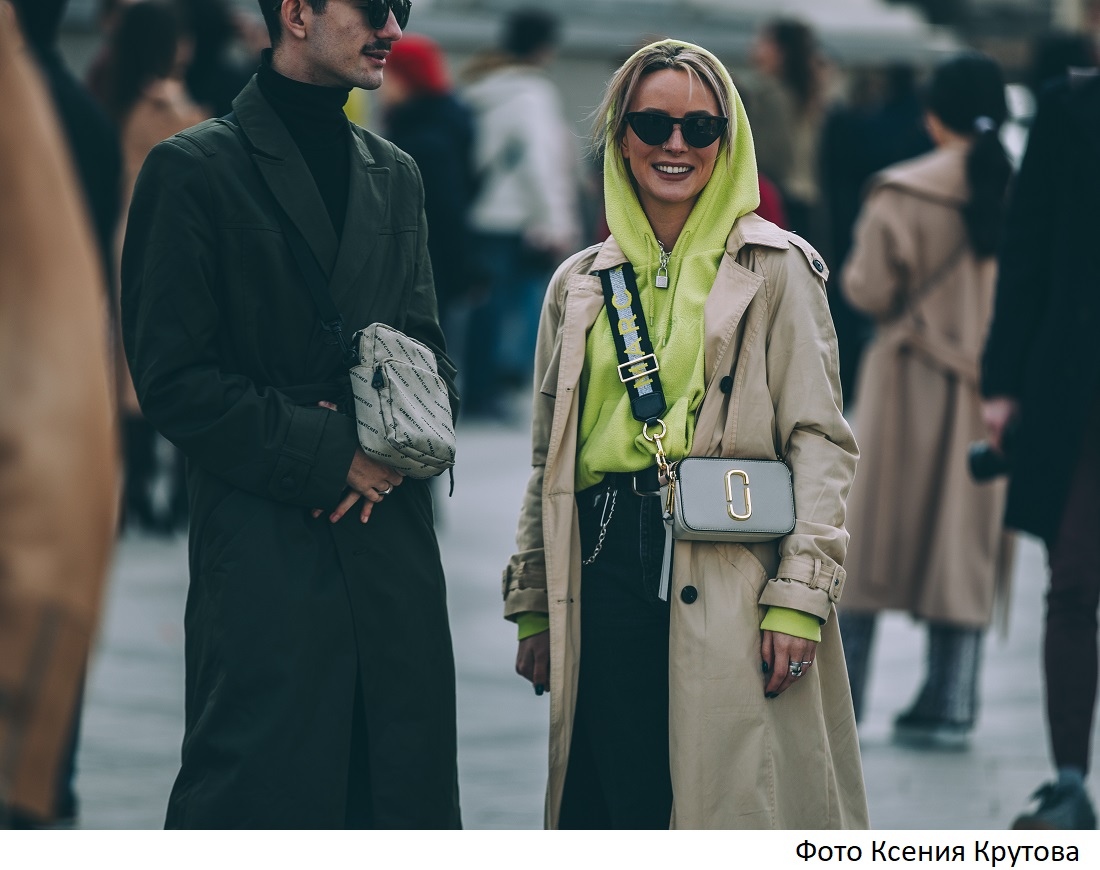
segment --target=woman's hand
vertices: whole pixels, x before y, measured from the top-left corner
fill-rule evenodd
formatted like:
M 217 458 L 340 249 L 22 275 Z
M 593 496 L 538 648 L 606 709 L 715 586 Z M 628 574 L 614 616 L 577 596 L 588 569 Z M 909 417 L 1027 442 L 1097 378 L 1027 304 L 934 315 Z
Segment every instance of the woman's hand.
M 515 669 L 518 674 L 531 682 L 534 686 L 536 694 L 541 694 L 549 689 L 550 670 L 550 632 L 546 630 L 519 641 Z
M 1005 450 L 1004 437 L 1009 425 L 1018 417 L 1020 409 L 1018 400 L 1007 396 L 996 396 L 983 400 L 981 404 L 981 413 L 989 435 L 989 441 L 995 450 L 1003 454 Z
M 816 656 L 817 643 L 814 641 L 773 631 L 762 631 L 761 653 L 762 669 L 765 675 L 765 697 L 774 698 L 802 678 L 796 677 L 790 673 L 791 662 L 800 663 L 803 677 L 812 665 Z

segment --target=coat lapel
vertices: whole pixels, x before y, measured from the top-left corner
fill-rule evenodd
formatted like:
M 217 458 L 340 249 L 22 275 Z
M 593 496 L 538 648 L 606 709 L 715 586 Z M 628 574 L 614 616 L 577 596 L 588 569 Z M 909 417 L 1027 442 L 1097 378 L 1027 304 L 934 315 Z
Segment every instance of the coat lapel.
M 726 254 L 722 259 L 712 290 L 707 299 L 704 310 L 706 328 L 704 354 L 706 383 L 708 392 L 717 375 L 727 373 L 733 365 L 727 355 L 734 335 L 743 315 L 763 283 L 763 277 L 739 262 L 742 249 L 749 245 L 757 245 L 781 249 L 788 249 L 790 244 L 787 232 L 751 213 L 737 220 L 727 240 Z
M 379 233 L 391 223 L 389 211 L 391 179 L 389 169 L 377 166 L 366 144 L 354 130 L 351 136 L 350 187 L 344 228 L 331 277 L 332 294 L 336 300 L 347 297 L 376 247 Z M 372 295 L 382 291 L 374 281 L 358 287 L 362 305 L 370 306 Z
M 718 373 L 727 373 L 732 363 L 727 364 L 729 348 L 736 330 L 746 309 L 763 283 L 763 277 L 743 267 L 727 254 L 720 264 L 713 288 L 705 303 L 704 318 L 706 326 L 704 355 L 705 369 L 705 381 L 708 389 Z
M 338 240 L 320 193 L 304 159 L 284 125 L 262 95 L 254 77 L 233 102 L 233 108 L 243 130 L 253 149 L 251 156 L 253 161 L 275 199 L 294 225 L 302 234 L 325 274 L 331 277 L 337 257 Z

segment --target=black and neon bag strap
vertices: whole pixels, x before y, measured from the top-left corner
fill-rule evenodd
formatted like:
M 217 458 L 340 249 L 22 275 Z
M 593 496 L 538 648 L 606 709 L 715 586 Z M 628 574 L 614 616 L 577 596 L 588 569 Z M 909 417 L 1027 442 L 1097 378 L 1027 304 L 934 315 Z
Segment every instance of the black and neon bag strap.
M 608 319 L 617 350 L 619 362 L 616 373 L 628 392 L 633 417 L 640 422 L 652 425 L 658 421 L 667 408 L 659 374 L 659 363 L 654 353 L 642 307 L 634 271 L 630 262 L 616 267 L 599 271 Z

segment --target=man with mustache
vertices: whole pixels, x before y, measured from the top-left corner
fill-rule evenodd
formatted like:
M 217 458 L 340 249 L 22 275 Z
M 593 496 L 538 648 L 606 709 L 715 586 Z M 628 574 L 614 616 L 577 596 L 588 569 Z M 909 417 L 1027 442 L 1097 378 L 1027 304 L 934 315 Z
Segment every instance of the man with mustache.
M 386 141 L 349 123 L 341 110 L 352 87 L 379 87 L 389 50 L 409 18 L 409 0 L 259 0 L 274 45 L 226 118 L 205 122 L 160 144 L 149 156 L 136 185 L 123 258 L 123 340 L 145 415 L 187 455 L 191 507 L 190 584 L 186 615 L 186 724 L 180 770 L 168 805 L 167 828 L 454 828 L 460 825 L 457 789 L 454 666 L 429 485 L 371 460 L 360 450 L 349 406 L 347 368 L 332 330 L 325 328 L 298 263 L 313 257 L 349 332 L 377 321 L 392 325 L 434 349 L 455 406 L 454 369 L 444 352 L 427 246 L 422 183 L 414 161 Z

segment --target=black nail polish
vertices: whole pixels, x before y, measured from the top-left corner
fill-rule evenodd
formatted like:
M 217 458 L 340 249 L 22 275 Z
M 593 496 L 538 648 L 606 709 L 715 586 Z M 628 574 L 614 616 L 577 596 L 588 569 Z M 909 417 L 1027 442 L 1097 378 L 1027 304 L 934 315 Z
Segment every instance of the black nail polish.
M 764 674 L 769 673 L 770 669 L 769 665 L 766 661 L 762 661 L 761 665 L 761 669 Z
M 534 684 L 534 690 L 536 695 L 539 696 L 543 695 L 545 690 L 543 684 Z
M 772 692 L 768 692 L 770 693 L 766 693 L 765 697 L 768 699 L 774 699 L 778 697 L 780 693 Z

